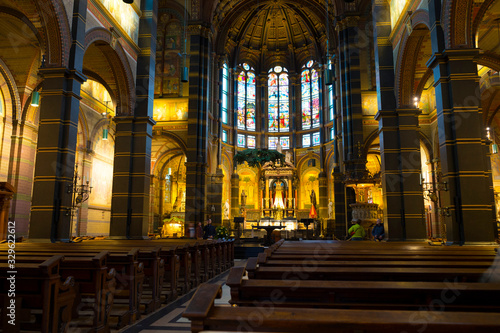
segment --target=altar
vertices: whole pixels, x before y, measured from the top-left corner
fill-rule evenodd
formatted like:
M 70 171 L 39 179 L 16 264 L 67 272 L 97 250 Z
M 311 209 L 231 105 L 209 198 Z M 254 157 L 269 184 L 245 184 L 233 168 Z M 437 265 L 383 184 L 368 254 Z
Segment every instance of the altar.
M 244 225 L 244 229 L 252 229 L 253 227 L 262 226 L 274 226 L 279 227 L 277 226 L 284 227 L 280 230 L 286 230 L 290 231 L 299 229 L 299 224 L 297 220 L 297 219 L 292 218 L 290 219 L 279 220 L 271 219 L 262 219 L 259 221 L 245 221 Z

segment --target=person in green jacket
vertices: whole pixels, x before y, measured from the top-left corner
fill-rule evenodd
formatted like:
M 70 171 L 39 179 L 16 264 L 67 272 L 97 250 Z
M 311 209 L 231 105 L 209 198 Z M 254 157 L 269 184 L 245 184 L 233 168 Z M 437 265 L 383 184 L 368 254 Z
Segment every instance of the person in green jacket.
M 351 240 L 356 241 L 362 241 L 364 238 L 366 234 L 365 230 L 364 229 L 360 224 L 360 220 L 356 219 L 353 219 L 352 224 L 353 222 L 353 226 L 350 227 L 348 231 L 349 235 L 351 235 Z

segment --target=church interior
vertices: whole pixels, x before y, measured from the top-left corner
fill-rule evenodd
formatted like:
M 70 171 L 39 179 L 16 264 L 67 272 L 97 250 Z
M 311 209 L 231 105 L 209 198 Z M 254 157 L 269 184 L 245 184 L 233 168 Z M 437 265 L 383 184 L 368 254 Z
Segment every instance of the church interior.
M 343 278 L 376 293 L 392 293 L 386 281 L 422 281 L 427 299 L 435 299 L 447 278 L 480 284 L 483 272 L 493 263 L 500 237 L 500 0 L 0 0 L 0 220 L 1 248 L 13 256 L 16 247 L 17 287 L 24 307 L 38 307 L 39 298 L 57 300 L 24 326 L 42 332 L 71 331 L 76 314 L 85 312 L 72 300 L 88 297 L 78 305 L 92 308 L 92 315 L 75 323 L 86 332 L 106 332 L 121 329 L 184 295 L 190 297 L 199 284 L 222 276 L 229 278 L 223 290 L 211 283 L 198 289 L 184 316 L 192 322 L 191 330 L 240 331 L 241 327 L 227 319 L 249 313 L 245 306 L 270 299 L 245 299 L 247 294 L 264 295 L 288 264 L 282 261 L 314 259 L 321 268 L 307 272 L 298 306 L 329 309 L 305 309 L 300 320 L 316 317 L 315 328 L 327 332 L 335 317 L 356 332 L 382 332 L 380 322 L 358 323 L 352 309 L 375 312 L 377 306 L 384 307 L 383 321 L 400 331 L 416 329 L 398 321 L 402 312 L 423 305 L 402 306 L 397 298 L 381 305 L 345 305 L 372 301 L 351 298 L 353 290 L 333 283 Z M 498 330 L 499 290 L 498 266 L 496 284 L 463 285 L 464 301 L 427 323 L 427 332 L 456 331 L 459 321 L 466 332 Z M 249 318 L 244 330 L 298 331 L 306 328 L 278 322 L 282 316 L 265 317 L 257 328 Z M 263 242 L 259 256 L 235 266 L 235 248 L 247 241 Z M 224 318 L 213 301 L 231 287 L 231 309 Z M 353 225 L 360 224 L 365 242 L 348 242 Z M 351 274 L 332 271 L 350 260 L 359 261 Z M 8 277 L 11 257 L 0 261 L 0 276 Z M 383 245 L 373 241 L 378 220 L 382 222 Z M 418 298 L 409 286 L 397 285 L 402 296 Z M 201 240 L 210 219 L 216 236 Z M 486 295 L 494 295 L 495 301 L 473 308 Z M 321 296 L 338 294 L 339 307 Z M 36 282 L 42 293 L 34 296 L 29 286 Z M 124 283 L 119 274 L 127 274 L 135 283 Z M 412 272 L 390 275 L 394 267 Z M 267 284 L 251 285 L 253 279 L 265 279 Z M 47 280 L 60 287 L 50 290 Z M 437 322 L 449 323 L 442 331 Z M 90 280 L 79 280 L 86 271 Z
M 16 223 L 16 235 L 35 241 L 67 241 L 75 237 L 141 238 L 153 234 L 174 238 L 191 236 L 195 224 L 211 218 L 214 225 L 241 230 L 242 237 L 252 237 L 254 225 L 282 225 L 281 237 L 301 238 L 308 227 L 300 221 L 313 218 L 314 238 L 343 239 L 352 220 L 359 219 L 368 232 L 378 218 L 384 222 L 387 240 L 436 240 L 452 244 L 492 243 L 497 239 L 500 204 L 500 167 L 497 82 L 499 78 L 499 5 L 497 1 L 445 2 L 435 9 L 426 1 L 273 1 L 156 1 L 53 1 L 48 4 L 29 1 L 4 1 L 0 54 L 1 179 L 5 184 L 4 217 Z M 237 164 L 235 155 L 247 150 L 273 150 L 284 154 L 285 163 Z M 234 225 L 234 218 L 244 217 L 243 224 Z

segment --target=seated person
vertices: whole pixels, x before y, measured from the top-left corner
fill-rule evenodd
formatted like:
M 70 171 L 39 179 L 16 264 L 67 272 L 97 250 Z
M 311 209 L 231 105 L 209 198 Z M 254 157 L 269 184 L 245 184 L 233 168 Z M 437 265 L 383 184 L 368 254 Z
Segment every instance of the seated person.
M 206 224 L 203 230 L 204 234 L 203 235 L 203 239 L 212 239 L 214 238 L 216 234 L 216 230 L 212 223 L 211 219 L 208 219 Z
M 361 221 L 357 219 L 352 219 L 353 226 L 350 227 L 348 231 L 349 235 L 351 235 L 351 240 L 356 241 L 362 241 L 366 235 L 366 233 L 364 229 L 360 224 Z
M 374 241 L 382 241 L 385 235 L 384 226 L 380 219 L 377 219 L 376 221 L 376 225 L 374 226 L 372 230 L 372 234 Z

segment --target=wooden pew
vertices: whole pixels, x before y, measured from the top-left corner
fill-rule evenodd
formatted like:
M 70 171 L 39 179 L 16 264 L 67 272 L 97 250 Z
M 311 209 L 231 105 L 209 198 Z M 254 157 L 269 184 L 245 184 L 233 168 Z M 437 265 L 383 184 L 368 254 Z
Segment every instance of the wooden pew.
M 381 311 L 377 309 L 322 309 L 271 307 L 247 307 L 243 306 L 233 307 L 214 304 L 214 300 L 221 297 L 221 286 L 213 284 L 203 284 L 197 290 L 183 315 L 191 321 L 191 331 L 197 333 L 206 330 L 212 330 L 234 332 L 248 331 L 259 332 L 273 331 L 292 332 L 358 332 L 375 333 L 400 332 L 404 331 L 411 332 L 424 331 L 428 333 L 457 332 L 495 332 L 500 330 L 500 313 L 420 311 L 390 310 Z
M 2 259 L 0 266 L 1 292 L 2 306 L 0 326 L 3 332 L 20 332 L 20 330 L 28 330 L 46 333 L 67 332 L 72 314 L 72 309 L 76 295 L 75 280 L 71 275 L 61 281 L 60 266 L 64 256 L 58 255 L 49 258 L 39 263 L 21 263 L 16 261 L 15 269 L 13 269 Z M 14 275 L 13 285 L 16 295 L 10 293 L 11 280 L 6 280 Z M 13 319 L 7 315 L 11 313 L 15 315 L 15 325 L 11 325 L 8 321 Z M 15 304 L 11 304 L 11 300 L 15 300 Z M 15 270 L 16 274 L 9 273 Z
M 257 258 L 257 264 L 261 266 L 274 267 L 295 267 L 299 266 L 320 267 L 405 267 L 447 267 L 480 268 L 487 268 L 491 266 L 494 258 L 488 257 L 489 260 L 470 260 L 469 258 L 457 257 L 450 261 L 446 259 L 437 260 L 431 256 L 427 260 L 420 258 L 420 260 L 415 260 L 411 257 L 407 256 L 403 259 L 397 256 L 391 256 L 393 260 L 386 258 L 383 260 L 378 260 L 378 257 L 358 257 L 359 260 L 352 260 L 348 257 L 341 257 L 338 261 L 331 258 L 323 260 L 319 260 L 312 258 L 303 258 L 292 260 L 276 259 L 269 257 L 264 253 L 260 253 Z M 250 259 L 251 262 L 256 259 Z
M 233 267 L 230 272 L 226 283 L 231 289 L 231 298 L 230 303 L 240 306 L 268 306 L 293 307 L 367 309 L 373 308 L 382 309 L 416 310 L 426 308 L 438 311 L 465 311 L 500 312 L 500 283 L 464 283 L 455 281 L 425 282 L 373 281 L 326 281 L 304 280 L 268 280 L 244 279 L 245 267 Z
M 108 269 L 107 262 L 109 253 L 106 250 L 99 253 L 86 256 L 65 256 L 59 265 L 59 272 L 63 278 L 75 277 L 75 282 L 76 296 L 73 303 L 72 316 L 73 319 L 71 324 L 80 327 L 86 327 L 93 332 L 109 332 L 109 317 L 113 306 L 116 283 L 116 273 L 115 269 Z M 23 264 L 30 265 L 27 263 L 39 263 L 54 256 L 54 252 L 43 253 L 43 252 L 22 252 L 17 244 L 16 249 L 16 262 Z
M 52 244 L 18 243 L 16 247 L 16 257 L 25 256 L 29 258 L 40 255 L 53 255 L 63 252 L 67 260 L 62 265 L 62 274 L 74 274 L 76 281 L 81 285 L 82 281 L 87 285 L 95 282 L 94 289 L 87 287 L 89 293 L 104 293 L 109 295 L 95 309 L 104 309 L 95 311 L 95 317 L 99 318 L 94 324 L 98 326 L 102 326 L 101 322 L 105 322 L 105 326 L 109 325 L 111 317 L 115 318 L 114 327 L 120 328 L 136 321 L 139 317 L 139 302 L 141 298 L 144 277 L 143 264 L 138 262 L 138 249 L 125 249 L 111 253 L 101 248 L 84 248 L 76 244 L 58 243 Z M 103 279 L 102 273 L 95 272 L 98 267 L 102 271 L 113 269 L 113 285 L 112 292 L 105 289 L 98 281 Z M 84 302 L 80 307 L 88 309 L 89 305 Z M 93 265 L 87 268 L 87 261 L 93 261 Z M 105 316 L 100 315 L 100 311 L 106 311 Z M 88 257 L 85 261 L 83 257 Z
M 463 282 L 478 282 L 487 269 L 483 268 L 446 268 L 440 267 L 436 268 L 418 267 L 318 267 L 300 266 L 270 267 L 264 266 L 256 267 L 250 260 L 247 264 L 248 277 L 254 279 L 275 279 L 314 280 L 337 280 L 382 281 L 436 281 L 453 280 L 457 279 Z

